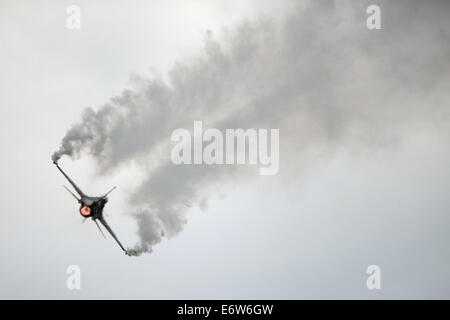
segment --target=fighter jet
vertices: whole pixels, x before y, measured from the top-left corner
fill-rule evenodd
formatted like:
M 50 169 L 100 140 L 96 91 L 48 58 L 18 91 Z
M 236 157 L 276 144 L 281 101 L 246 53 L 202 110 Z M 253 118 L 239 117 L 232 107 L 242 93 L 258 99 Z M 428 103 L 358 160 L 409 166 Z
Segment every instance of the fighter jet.
M 86 219 L 82 221 L 84 222 L 89 216 L 95 223 L 102 234 L 104 237 L 104 235 L 97 221 L 98 220 L 106 229 L 116 241 L 122 250 L 123 250 L 127 256 L 128 254 L 127 250 L 123 246 L 107 223 L 103 216 L 103 209 L 105 205 L 108 201 L 107 195 L 112 192 L 116 187 L 114 187 L 104 195 L 99 197 L 95 197 L 87 196 L 69 177 L 58 165 L 57 160 L 53 162 L 59 170 L 69 182 L 75 190 L 79 197 L 78 197 L 71 191 L 65 186 L 64 187 L 80 204 L 79 213 Z

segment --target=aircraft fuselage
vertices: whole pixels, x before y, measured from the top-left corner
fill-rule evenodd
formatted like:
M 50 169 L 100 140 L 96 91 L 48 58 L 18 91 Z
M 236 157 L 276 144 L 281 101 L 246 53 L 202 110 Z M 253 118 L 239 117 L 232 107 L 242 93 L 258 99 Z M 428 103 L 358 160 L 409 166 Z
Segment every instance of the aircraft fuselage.
M 103 233 L 100 228 L 96 220 L 98 219 L 116 241 L 122 250 L 128 255 L 127 250 L 123 246 L 113 231 L 105 220 L 103 216 L 103 210 L 105 205 L 108 201 L 107 195 L 115 189 L 116 187 L 113 188 L 104 195 L 100 197 L 92 197 L 85 195 L 82 191 L 58 165 L 57 160 L 52 163 L 54 163 L 58 169 L 72 185 L 79 197 L 78 197 L 73 193 L 66 187 L 65 187 L 68 192 L 81 204 L 80 206 L 79 213 L 85 218 L 92 218 L 103 235 Z
M 79 211 L 81 215 L 85 218 L 89 218 L 90 217 L 95 220 L 96 219 L 101 218 L 103 215 L 103 209 L 106 203 L 107 203 L 107 199 L 103 198 L 99 198 L 95 200 L 91 199 L 87 201 L 82 201 L 85 199 L 82 199 L 80 209 Z

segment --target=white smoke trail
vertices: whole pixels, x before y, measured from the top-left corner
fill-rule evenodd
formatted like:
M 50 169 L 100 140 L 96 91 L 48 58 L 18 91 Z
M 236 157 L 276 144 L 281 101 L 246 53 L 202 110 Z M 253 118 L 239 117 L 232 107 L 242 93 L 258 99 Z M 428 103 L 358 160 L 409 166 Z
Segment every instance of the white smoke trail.
M 185 222 L 184 214 L 189 206 L 203 203 L 215 187 L 229 180 L 231 176 L 242 179 L 247 171 L 228 166 L 176 166 L 169 161 L 169 141 L 172 130 L 180 127 L 191 128 L 193 120 L 201 120 L 214 128 L 280 128 L 281 155 L 286 155 L 281 170 L 297 172 L 296 163 L 305 156 L 312 147 L 319 145 L 330 149 L 349 146 L 366 146 L 389 141 L 412 130 L 414 122 L 431 122 L 435 128 L 446 125 L 450 113 L 444 101 L 449 88 L 450 22 L 445 13 L 450 11 L 450 2 L 437 1 L 427 7 L 420 1 L 408 1 L 409 12 L 405 13 L 403 6 L 398 3 L 379 1 L 383 11 L 383 30 L 370 32 L 365 25 L 365 8 L 370 4 L 363 1 L 312 1 L 288 15 L 282 23 L 265 20 L 246 22 L 224 33 L 219 41 L 209 34 L 205 42 L 205 52 L 196 61 L 185 64 L 179 63 L 171 70 L 169 83 L 156 79 L 143 79 L 131 90 L 126 90 L 96 111 L 89 108 L 84 112 L 81 122 L 70 129 L 62 140 L 60 149 L 53 154 L 53 161 L 64 155 L 75 157 L 86 151 L 96 158 L 104 169 L 112 169 L 131 161 L 150 157 L 158 162 L 150 169 L 142 166 L 146 177 L 130 198 L 130 206 L 142 208 L 131 215 L 136 219 L 140 241 L 130 252 L 135 255 L 150 251 L 164 234 L 171 236 L 181 231 Z

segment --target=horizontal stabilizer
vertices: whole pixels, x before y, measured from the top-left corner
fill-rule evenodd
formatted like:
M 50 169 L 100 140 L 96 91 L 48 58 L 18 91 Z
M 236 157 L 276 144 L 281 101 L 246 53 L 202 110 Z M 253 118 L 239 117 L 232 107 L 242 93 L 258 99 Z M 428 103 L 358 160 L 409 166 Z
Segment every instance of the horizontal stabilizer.
M 80 199 L 71 191 L 64 185 L 63 186 L 75 199 L 79 202 L 81 202 L 81 199 Z

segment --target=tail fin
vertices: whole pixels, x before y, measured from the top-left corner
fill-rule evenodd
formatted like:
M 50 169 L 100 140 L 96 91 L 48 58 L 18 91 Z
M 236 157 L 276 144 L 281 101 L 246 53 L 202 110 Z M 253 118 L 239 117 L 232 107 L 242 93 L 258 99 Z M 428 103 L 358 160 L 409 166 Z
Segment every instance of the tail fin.
M 106 196 L 109 194 L 116 189 L 116 186 L 115 186 L 110 190 L 104 195 L 103 196 L 102 198 L 108 197 Z
M 94 220 L 95 223 L 97 227 L 105 239 L 106 239 L 106 238 L 105 234 L 104 234 L 96 220 Z

